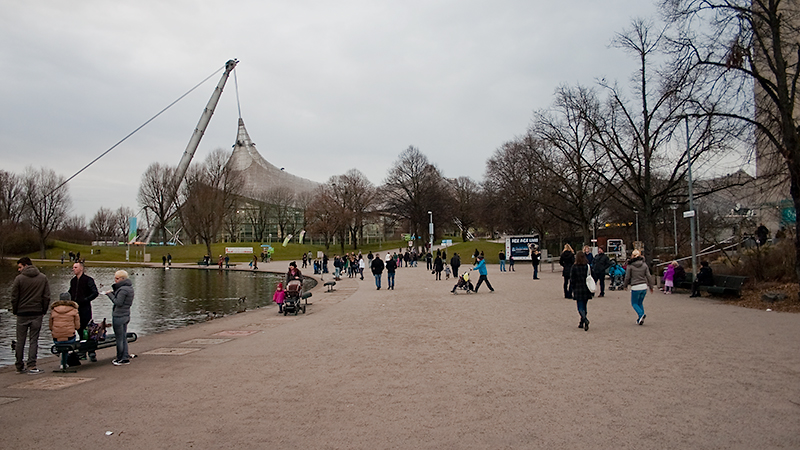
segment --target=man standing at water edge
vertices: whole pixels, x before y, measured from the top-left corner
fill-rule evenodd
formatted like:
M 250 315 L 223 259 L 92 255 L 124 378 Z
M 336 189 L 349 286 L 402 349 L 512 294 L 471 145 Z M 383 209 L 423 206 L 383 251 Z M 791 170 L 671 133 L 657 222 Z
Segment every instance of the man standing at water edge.
M 50 305 L 50 289 L 48 280 L 32 263 L 31 259 L 27 257 L 22 257 L 17 262 L 19 274 L 14 280 L 11 294 L 12 312 L 17 318 L 16 332 L 17 336 L 16 357 L 16 373 L 21 374 L 26 372 L 26 368 L 23 362 L 26 340 L 28 338 L 29 346 L 27 365 L 27 374 L 39 374 L 44 372 L 36 367 L 38 351 L 38 340 L 44 316 Z
M 375 277 L 375 281 L 378 291 L 381 287 L 381 281 L 382 273 L 385 267 L 384 262 L 380 259 L 380 254 L 376 253 L 374 259 L 372 260 L 371 267 L 372 272 Z
M 82 339 L 84 331 L 92 317 L 91 301 L 98 297 L 98 291 L 95 282 L 93 278 L 85 274 L 85 267 L 83 262 L 78 261 L 74 263 L 72 269 L 74 276 L 70 281 L 69 293 L 72 301 L 75 301 L 78 305 L 78 310 L 80 318 L 80 324 L 79 335 Z M 92 361 L 96 361 L 96 357 L 95 352 L 90 352 L 89 357 Z

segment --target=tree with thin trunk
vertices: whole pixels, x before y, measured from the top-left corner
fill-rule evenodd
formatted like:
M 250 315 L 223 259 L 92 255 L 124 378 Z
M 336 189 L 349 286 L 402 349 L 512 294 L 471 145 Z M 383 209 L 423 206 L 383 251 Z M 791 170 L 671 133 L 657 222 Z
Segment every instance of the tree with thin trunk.
M 5 256 L 6 243 L 10 235 L 16 230 L 22 221 L 24 210 L 24 201 L 23 196 L 22 181 L 20 177 L 13 173 L 2 170 L 0 170 L 0 259 Z
M 130 207 L 120 206 L 114 213 L 114 217 L 115 231 L 114 235 L 119 239 L 126 242 L 128 241 L 129 230 L 130 226 L 130 218 L 134 216 L 134 212 Z M 138 230 L 134 230 L 135 233 Z
M 679 27 L 673 42 L 691 61 L 693 69 L 716 87 L 710 94 L 728 108 L 704 113 L 714 114 L 740 121 L 755 129 L 760 153 L 759 165 L 769 164 L 771 153 L 784 163 L 782 174 L 788 174 L 790 195 L 795 211 L 800 210 L 800 126 L 798 93 L 800 76 L 800 4 L 795 0 L 662 0 L 661 7 L 667 18 Z M 800 221 L 795 221 L 795 274 L 800 282 Z
M 227 163 L 230 158 L 230 152 L 220 149 L 211 152 L 201 165 L 193 165 L 187 173 L 186 180 L 182 190 L 181 205 L 179 209 L 181 220 L 185 228 L 192 234 L 198 237 L 206 246 L 207 254 L 211 255 L 211 243 L 216 242 L 222 229 L 226 217 L 231 214 L 235 214 L 235 205 L 242 188 L 242 178 L 231 170 Z
M 167 204 L 170 198 L 177 198 L 174 194 L 175 186 L 174 176 L 176 168 L 156 162 L 151 164 L 143 174 L 137 197 L 139 206 L 145 209 L 146 217 L 150 218 L 152 216 L 155 220 L 154 226 L 160 231 L 161 242 L 165 244 L 168 240 L 167 225 L 169 220 L 173 215 L 175 211 L 175 203 Z
M 434 229 L 434 234 L 440 233 L 439 224 L 452 219 L 449 208 L 450 200 L 449 191 L 439 169 L 429 162 L 428 158 L 417 148 L 410 145 L 406 150 L 401 153 L 398 159 L 390 169 L 387 177 L 380 191 L 380 195 L 389 213 L 393 214 L 398 218 L 406 220 L 410 227 L 410 233 L 416 236 L 424 235 L 426 244 L 430 240 L 428 224 L 430 219 L 429 212 L 433 213 Z
M 112 240 L 115 236 L 116 228 L 115 214 L 110 208 L 100 207 L 93 217 L 90 223 L 89 227 L 94 239 L 100 241 Z
M 46 242 L 51 233 L 57 230 L 67 217 L 68 212 L 71 206 L 71 201 L 67 187 L 64 183 L 64 177 L 58 175 L 51 169 L 42 168 L 38 170 L 28 167 L 22 177 L 22 192 L 25 208 L 25 216 L 28 222 L 38 234 L 41 258 L 46 258 Z

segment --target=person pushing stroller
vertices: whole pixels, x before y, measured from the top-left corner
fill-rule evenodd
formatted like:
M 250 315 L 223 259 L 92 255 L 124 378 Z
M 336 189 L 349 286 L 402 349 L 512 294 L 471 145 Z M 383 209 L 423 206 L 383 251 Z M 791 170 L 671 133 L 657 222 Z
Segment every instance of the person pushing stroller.
M 457 277 L 457 283 L 453 288 L 451 292 L 455 294 L 457 289 L 464 289 L 469 293 L 473 291 L 474 287 L 472 283 L 469 279 L 469 272 L 467 271 Z

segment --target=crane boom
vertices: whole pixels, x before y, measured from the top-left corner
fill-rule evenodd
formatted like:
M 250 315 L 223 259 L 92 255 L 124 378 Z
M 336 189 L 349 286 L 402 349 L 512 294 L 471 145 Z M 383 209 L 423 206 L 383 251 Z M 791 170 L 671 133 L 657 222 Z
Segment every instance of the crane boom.
M 168 209 L 175 200 L 179 189 L 184 177 L 208 125 L 216 107 L 228 78 L 238 63 L 238 60 L 232 59 L 225 63 L 225 70 L 205 108 L 197 125 L 189 141 L 177 168 L 170 188 L 165 199 Z M 148 235 L 146 243 L 150 242 L 154 233 L 157 228 L 153 227 Z

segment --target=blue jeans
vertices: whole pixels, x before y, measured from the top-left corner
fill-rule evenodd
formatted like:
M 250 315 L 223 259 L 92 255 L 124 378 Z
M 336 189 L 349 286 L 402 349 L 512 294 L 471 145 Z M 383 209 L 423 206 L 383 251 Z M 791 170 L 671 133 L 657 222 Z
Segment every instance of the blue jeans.
M 131 317 L 112 317 L 112 326 L 115 334 L 116 348 L 116 361 L 128 360 L 129 358 L 127 336 L 127 327 Z
M 379 288 L 381 287 L 381 278 L 382 274 L 374 274 L 376 286 Z
M 68 365 L 68 360 L 69 352 L 62 352 L 61 355 L 61 364 L 62 368 L 66 369 Z M 73 343 L 76 341 L 76 337 L 74 334 L 73 337 L 65 341 L 58 341 L 57 339 L 53 339 L 54 343 Z
M 395 276 L 395 272 L 387 272 L 387 280 L 388 288 L 393 289 L 394 287 Z
M 538 279 L 538 267 L 539 269 L 538 263 L 537 265 L 533 265 L 533 279 Z
M 648 290 L 631 290 L 631 303 L 633 308 L 636 312 L 640 319 L 644 314 L 643 301 Z
M 578 311 L 581 317 L 581 318 L 585 319 L 587 315 L 587 310 L 588 300 L 576 300 L 577 306 Z
M 505 266 L 505 260 L 501 260 L 499 261 L 500 267 L 500 271 L 502 272 L 506 271 Z

